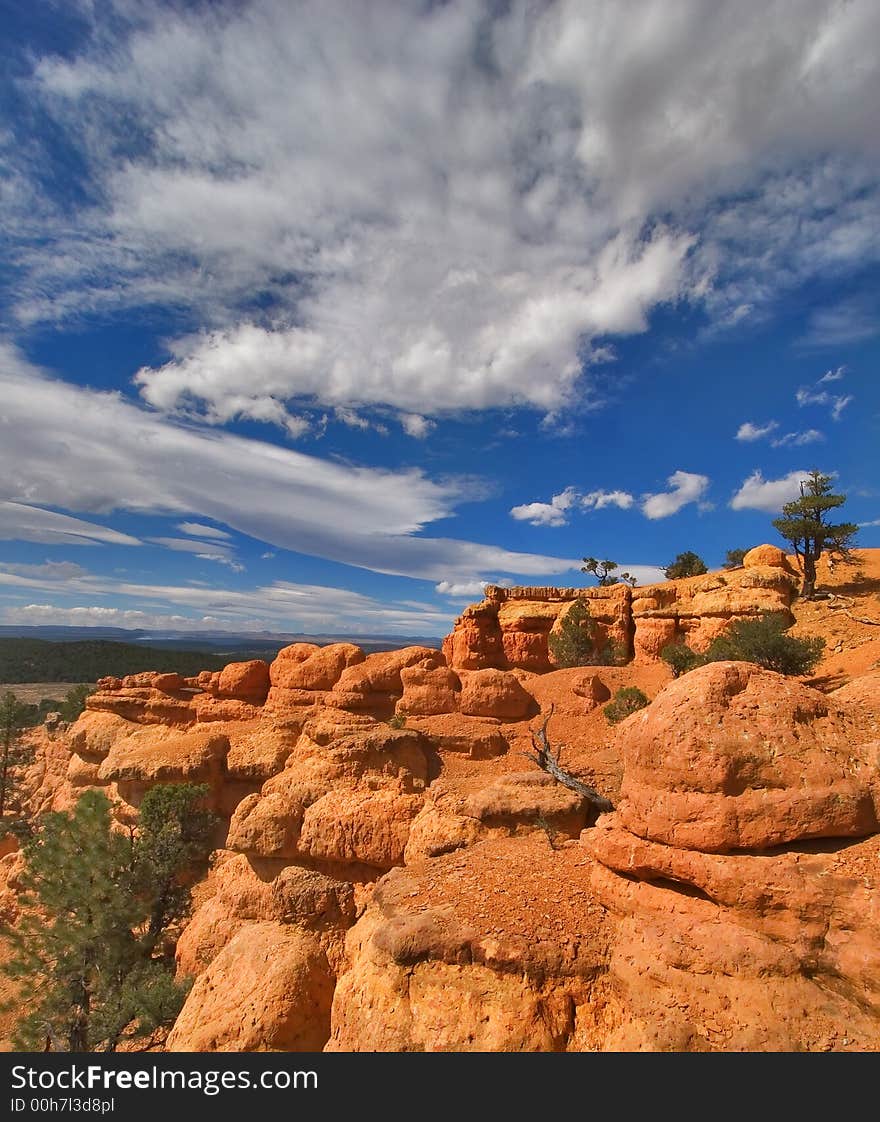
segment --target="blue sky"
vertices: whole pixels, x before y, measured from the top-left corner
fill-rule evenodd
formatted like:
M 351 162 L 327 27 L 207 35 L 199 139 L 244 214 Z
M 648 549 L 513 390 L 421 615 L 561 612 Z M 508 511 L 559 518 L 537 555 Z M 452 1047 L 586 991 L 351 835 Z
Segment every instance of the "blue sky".
M 880 132 L 879 6 L 871 0 L 747 6 L 736 3 L 343 3 L 0 0 L 0 382 L 0 623 L 441 635 L 486 582 L 584 584 L 583 556 L 610 557 L 648 583 L 683 549 L 719 566 L 727 549 L 776 540 L 770 521 L 813 466 L 835 475 L 863 546 L 879 546 Z

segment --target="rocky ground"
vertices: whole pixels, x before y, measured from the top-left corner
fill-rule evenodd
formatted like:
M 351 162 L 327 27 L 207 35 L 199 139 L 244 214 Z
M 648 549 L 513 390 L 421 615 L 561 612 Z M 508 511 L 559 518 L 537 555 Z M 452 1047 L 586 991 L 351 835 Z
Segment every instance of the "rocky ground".
M 154 782 L 206 782 L 223 825 L 212 870 L 197 889 L 194 913 L 178 944 L 179 970 L 197 979 L 166 1045 L 173 1050 L 809 1050 L 880 1051 L 880 911 L 877 894 L 880 796 L 880 628 L 865 620 L 880 620 L 880 551 L 859 551 L 860 568 L 819 572 L 834 599 L 793 603 L 784 560 L 765 548 L 735 577 L 712 574 L 607 600 L 607 625 L 634 639 L 636 659 L 627 666 L 553 670 L 547 660 L 547 637 L 571 598 L 514 596 L 464 616 L 442 654 L 425 647 L 367 656 L 355 646 L 294 644 L 270 664 L 247 662 L 193 679 L 153 674 L 106 680 L 71 729 L 38 733 L 41 760 L 31 775 L 33 810 L 63 807 L 90 785 L 113 796 L 120 822 L 135 822 L 139 801 Z M 810 682 L 787 679 L 744 663 L 713 663 L 674 682 L 654 650 L 659 635 L 687 634 L 699 643 L 748 612 L 753 607 L 794 613 L 796 631 L 826 637 L 827 654 Z M 563 765 L 615 804 L 597 820 L 590 802 L 556 783 L 524 755 L 547 716 L 547 734 Z M 614 728 L 602 708 L 620 685 L 638 685 L 653 703 Z M 0 905 L 14 914 L 15 852 L 0 861 L 11 884 Z

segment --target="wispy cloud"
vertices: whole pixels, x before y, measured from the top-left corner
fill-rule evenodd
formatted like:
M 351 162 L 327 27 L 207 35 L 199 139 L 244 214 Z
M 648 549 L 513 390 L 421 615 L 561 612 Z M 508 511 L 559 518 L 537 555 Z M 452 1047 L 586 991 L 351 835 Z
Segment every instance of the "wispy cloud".
M 825 440 L 825 436 L 820 430 L 813 429 L 802 431 L 790 432 L 776 439 L 771 442 L 774 448 L 781 447 L 801 446 Z
M 126 401 L 119 395 L 82 389 L 42 376 L 9 349 L 0 349 L 0 398 L 3 402 L 0 470 L 15 498 L 28 495 L 28 506 L 16 501 L 0 504 L 0 534 L 40 541 L 106 542 L 137 545 L 139 540 L 92 523 L 41 508 L 51 506 L 79 512 L 107 512 L 117 509 L 205 518 L 274 546 L 386 573 L 436 580 L 471 580 L 492 574 L 549 575 L 566 571 L 577 563 L 569 559 L 517 552 L 496 546 L 419 534 L 424 527 L 451 514 L 474 490 L 471 480 L 433 481 L 417 470 L 390 471 L 323 460 L 290 449 L 170 421 Z M 66 449 L 63 473 L 44 452 L 47 445 Z M 185 548 L 215 555 L 225 551 L 190 540 Z
M 854 399 L 853 394 L 835 394 L 819 388 L 824 384 L 841 380 L 846 375 L 846 368 L 842 366 L 824 374 L 813 386 L 802 386 L 798 388 L 795 396 L 798 406 L 824 406 L 829 408 L 832 420 L 839 421 L 844 410 Z
M 177 529 L 186 534 L 197 537 L 227 541 L 231 539 L 232 535 L 225 531 L 216 527 L 210 526 L 204 524 L 185 521 L 177 524 Z
M 738 441 L 749 442 L 754 442 L 762 439 L 768 436 L 773 432 L 778 429 L 779 425 L 774 419 L 762 425 L 751 422 L 745 422 L 740 425 L 735 437 Z
M 859 294 L 815 311 L 810 318 L 808 329 L 802 341 L 807 347 L 837 347 L 866 341 L 880 334 L 880 307 L 874 295 Z

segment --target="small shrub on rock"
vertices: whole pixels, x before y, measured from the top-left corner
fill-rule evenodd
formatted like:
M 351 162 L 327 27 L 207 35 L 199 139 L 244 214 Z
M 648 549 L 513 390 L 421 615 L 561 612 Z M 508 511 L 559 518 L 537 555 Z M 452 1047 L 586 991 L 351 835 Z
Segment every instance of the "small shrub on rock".
M 615 724 L 634 713 L 645 707 L 649 704 L 649 699 L 638 687 L 623 687 L 615 693 L 613 700 L 604 707 L 604 714 L 609 723 Z
M 614 665 L 623 659 L 619 644 L 601 638 L 595 621 L 591 618 L 588 603 L 580 596 L 574 603 L 563 620 L 558 634 L 550 634 L 548 641 L 549 649 L 557 666 L 564 668 L 583 666 Z
M 660 658 L 670 666 L 674 678 L 677 678 L 698 666 L 704 665 L 706 661 L 705 657 L 696 653 L 683 642 L 669 643 L 660 650 Z

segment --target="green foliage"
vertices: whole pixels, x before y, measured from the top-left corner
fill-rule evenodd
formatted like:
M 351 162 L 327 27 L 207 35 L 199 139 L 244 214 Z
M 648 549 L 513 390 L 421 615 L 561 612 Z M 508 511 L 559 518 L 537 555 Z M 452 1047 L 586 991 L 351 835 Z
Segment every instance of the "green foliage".
M 177 672 L 185 676 L 195 675 L 202 669 L 219 670 L 229 661 L 229 657 L 195 650 L 170 650 L 103 640 L 87 640 L 71 642 L 57 642 L 20 638 L 0 638 L 0 682 L 15 684 L 29 682 L 94 682 L 104 676 L 120 676 L 147 671 Z
M 618 564 L 610 560 L 604 560 L 600 561 L 592 557 L 583 558 L 584 564 L 581 568 L 582 572 L 590 573 L 596 577 L 599 585 L 603 586 L 612 585 L 618 583 L 619 577 L 610 574 L 618 568 Z
M 650 700 L 638 687 L 623 687 L 617 690 L 612 701 L 605 705 L 603 712 L 609 723 L 615 724 L 648 705 Z
M 734 569 L 742 567 L 745 555 L 748 551 L 744 549 L 729 549 L 726 554 L 726 559 L 724 565 L 724 569 Z
M 705 574 L 708 570 L 704 561 L 694 551 L 687 551 L 677 555 L 674 561 L 663 570 L 668 579 L 678 579 Z
M 718 661 L 742 661 L 751 662 L 784 675 L 802 675 L 810 673 L 820 661 L 826 640 L 818 637 L 799 638 L 786 634 L 787 625 L 784 619 L 771 612 L 767 612 L 757 619 L 744 619 L 734 622 L 727 632 L 713 640 L 704 654 L 698 654 L 682 643 L 668 644 L 660 653 L 661 658 L 670 665 L 676 678 L 694 668 Z
M 396 713 L 391 716 L 387 722 L 391 728 L 398 729 L 404 728 L 406 725 L 406 715 Z
M 21 814 L 21 778 L 19 769 L 33 760 L 33 750 L 21 741 L 21 732 L 26 725 L 27 707 L 20 703 L 12 691 L 6 691 L 0 700 L 0 837 L 13 827 L 13 822 L 7 821 L 7 817 L 10 813 L 14 822 Z
M 787 625 L 784 619 L 773 613 L 767 612 L 757 619 L 744 619 L 735 622 L 726 633 L 714 639 L 706 653 L 706 661 L 732 660 L 753 662 L 767 669 L 786 675 L 803 675 L 811 672 L 820 661 L 826 640 L 818 637 L 799 638 L 786 634 Z
M 14 1043 L 18 1050 L 113 1051 L 123 1039 L 138 1038 L 174 1021 L 189 985 L 175 981 L 173 956 L 163 939 L 189 908 L 188 879 L 209 854 L 215 821 L 202 807 L 206 789 L 187 785 L 153 787 L 143 801 L 139 831 L 123 833 L 113 827 L 110 800 L 99 790 L 82 794 L 72 811 L 45 815 L 38 833 L 24 846 L 25 868 L 21 880 L 26 908 L 17 928 L 3 931 L 14 952 L 2 971 L 23 984 L 17 1002 L 31 1010 L 18 1021 Z
M 591 618 L 587 601 L 582 595 L 576 599 L 565 615 L 557 634 L 551 633 L 548 639 L 549 650 L 557 666 L 566 668 L 579 666 L 614 665 L 622 659 L 623 655 L 617 644 L 602 638 L 595 621 Z
M 832 477 L 814 470 L 800 484 L 800 498 L 784 505 L 782 517 L 773 520 L 773 526 L 792 547 L 804 575 L 801 595 L 808 600 L 813 597 L 815 590 L 816 572 L 815 565 L 824 552 L 849 561 L 851 548 L 859 527 L 852 523 L 830 523 L 827 519 L 828 512 L 841 506 L 847 500 L 845 495 L 832 493 Z
M 665 645 L 660 652 L 660 658 L 670 666 L 674 678 L 677 678 L 698 666 L 705 664 L 705 658 L 692 650 L 682 641 Z
M 58 707 L 62 719 L 68 722 L 74 722 L 85 709 L 85 701 L 93 690 L 88 684 L 80 684 L 67 691 L 64 699 Z

